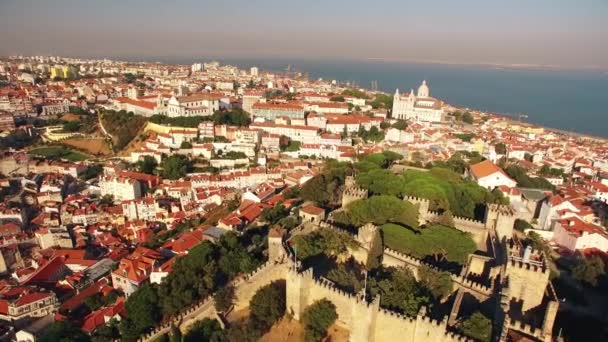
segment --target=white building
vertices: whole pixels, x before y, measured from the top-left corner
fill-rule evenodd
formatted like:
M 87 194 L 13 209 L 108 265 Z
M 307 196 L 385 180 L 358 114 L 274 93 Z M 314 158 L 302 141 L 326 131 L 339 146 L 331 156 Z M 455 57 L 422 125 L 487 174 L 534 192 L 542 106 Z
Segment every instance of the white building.
M 517 182 L 510 178 L 504 171 L 489 160 L 485 160 L 485 161 L 472 165 L 466 170 L 466 175 L 470 177 L 477 182 L 477 184 L 490 190 L 503 185 L 509 188 L 514 188 L 517 184 Z
M 113 175 L 108 175 L 101 177 L 99 184 L 102 196 L 107 195 L 113 195 L 115 200 L 121 201 L 124 200 L 131 200 L 142 196 L 141 184 L 137 180 L 126 177 L 124 177 Z
M 205 116 L 213 114 L 216 111 L 220 109 L 220 103 L 221 97 L 210 94 L 203 93 L 199 94 L 184 96 L 174 96 L 169 100 L 167 108 L 167 114 L 169 117 L 190 116 Z
M 394 128 L 389 128 L 386 133 L 385 137 L 385 141 L 395 142 L 400 143 L 410 143 L 414 141 L 414 134 L 405 130 L 401 130 Z
M 400 95 L 398 88 L 394 95 L 392 115 L 393 119 L 398 119 L 433 122 L 439 122 L 443 120 L 444 114 L 441 101 L 431 97 L 429 88 L 424 80 L 422 84 L 418 89 L 417 95 L 415 95 L 413 90 L 408 94 Z
M 603 228 L 583 221 L 577 217 L 571 217 L 571 218 L 560 220 L 556 222 L 554 230 L 553 239 L 556 244 L 567 249 L 572 252 L 579 250 L 591 249 L 591 248 L 600 250 L 603 252 L 608 252 L 608 235 Z

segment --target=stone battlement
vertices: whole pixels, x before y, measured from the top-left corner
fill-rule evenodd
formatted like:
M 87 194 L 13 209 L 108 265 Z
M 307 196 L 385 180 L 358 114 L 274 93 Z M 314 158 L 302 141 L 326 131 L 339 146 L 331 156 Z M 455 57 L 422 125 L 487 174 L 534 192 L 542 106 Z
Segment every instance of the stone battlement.
M 456 275 L 452 274 L 451 277 L 453 282 L 457 283 L 461 286 L 486 295 L 489 296 L 492 294 L 492 288 L 473 281 L 464 277 L 460 275 Z
M 547 267 L 535 265 L 533 264 L 521 261 L 517 261 L 512 259 L 507 263 L 507 268 L 514 268 L 521 269 L 533 272 L 536 272 L 544 274 L 549 273 L 550 271 Z
M 318 286 L 327 290 L 337 295 L 348 298 L 348 299 L 352 299 L 356 297 L 355 295 L 337 288 L 333 282 L 325 278 L 321 277 L 322 278 L 313 278 L 312 280 L 314 285 Z
M 513 208 L 512 207 L 508 205 L 494 204 L 488 204 L 487 207 L 488 211 L 491 211 L 496 212 L 502 215 L 509 216 L 515 216 L 515 212 Z
M 543 339 L 543 333 L 541 329 L 532 326 L 523 322 L 511 319 L 508 324 L 508 328 L 536 337 L 540 339 Z
M 318 224 L 319 227 L 322 228 L 331 229 L 348 235 L 354 238 L 356 237 L 356 235 L 349 231 L 335 226 L 328 222 L 323 221 Z
M 417 197 L 413 196 L 405 196 L 404 199 L 415 204 L 422 203 L 429 203 L 431 202 L 427 199 Z

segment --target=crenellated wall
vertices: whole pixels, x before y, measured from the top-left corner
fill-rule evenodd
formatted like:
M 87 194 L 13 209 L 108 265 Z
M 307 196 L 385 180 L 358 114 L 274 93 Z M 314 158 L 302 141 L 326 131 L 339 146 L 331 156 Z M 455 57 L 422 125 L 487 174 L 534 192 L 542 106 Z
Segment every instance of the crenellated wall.
M 312 269 L 299 272 L 292 268 L 287 272 L 287 312 L 293 315 L 295 319 L 299 320 L 304 309 L 318 300 L 327 299 L 335 305 L 338 316 L 337 324 L 348 329 L 350 333 L 350 342 L 356 342 L 393 341 L 397 340 L 407 342 L 429 341 L 438 342 L 466 341 L 467 339 L 461 336 L 447 332 L 447 320 L 436 321 L 426 316 L 425 308 L 414 318 L 379 308 L 379 296 L 370 303 L 355 295 L 350 294 L 335 288 L 332 282 L 324 279 L 314 279 Z
M 268 262 L 248 275 L 240 279 L 234 283 L 235 289 L 235 296 L 234 309 L 237 310 L 248 307 L 251 299 L 258 289 L 269 284 L 274 281 L 284 279 L 289 265 L 286 263 L 275 264 L 274 262 Z

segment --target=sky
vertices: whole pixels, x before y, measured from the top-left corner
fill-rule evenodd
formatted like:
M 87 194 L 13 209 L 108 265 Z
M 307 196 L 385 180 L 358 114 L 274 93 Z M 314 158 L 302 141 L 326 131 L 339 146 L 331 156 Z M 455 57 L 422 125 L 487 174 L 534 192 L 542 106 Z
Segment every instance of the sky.
M 510 0 L 506 1 L 470 0 L 417 0 L 377 0 L 373 1 L 311 0 L 290 1 L 262 0 L 102 0 L 0 0 L 0 55 L 31 54 L 94 57 L 152 58 L 157 57 L 293 58 L 326 59 L 377 59 L 403 61 L 480 64 L 535 65 L 608 69 L 608 0 Z

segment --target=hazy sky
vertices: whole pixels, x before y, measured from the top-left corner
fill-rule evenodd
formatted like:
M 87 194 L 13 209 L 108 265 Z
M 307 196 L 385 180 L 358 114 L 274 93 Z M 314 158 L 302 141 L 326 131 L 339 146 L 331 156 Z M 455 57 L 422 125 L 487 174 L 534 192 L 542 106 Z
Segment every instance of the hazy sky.
M 0 0 L 0 54 L 47 54 L 81 56 L 166 57 L 263 57 L 375 58 L 473 63 L 536 64 L 568 66 L 593 66 L 608 67 L 608 0 L 477 0 L 443 1 L 425 0 L 411 1 L 401 0 L 349 1 L 335 0 L 212 0 L 154 0 Z

